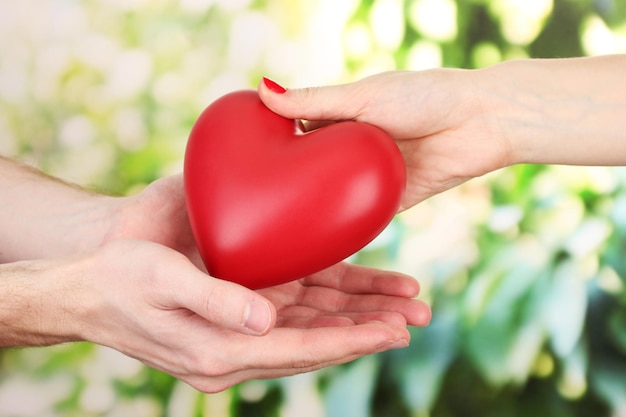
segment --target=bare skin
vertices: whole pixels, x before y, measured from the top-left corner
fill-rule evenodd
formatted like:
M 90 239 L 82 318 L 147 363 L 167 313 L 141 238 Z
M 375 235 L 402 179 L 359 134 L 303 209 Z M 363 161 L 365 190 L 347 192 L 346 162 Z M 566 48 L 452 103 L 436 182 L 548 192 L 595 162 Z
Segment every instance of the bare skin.
M 406 325 L 426 325 L 430 319 L 430 308 L 414 298 L 419 292 L 419 285 L 412 277 L 341 263 L 308 278 L 259 291 L 253 291 L 235 284 L 210 277 L 202 265 L 188 225 L 181 174 L 157 181 L 135 196 L 115 198 L 91 193 L 56 180 L 12 161 L 0 158 L 0 194 L 4 203 L 0 208 L 0 341 L 0 347 L 37 346 L 84 340 L 111 347 L 180 379 L 205 392 L 218 392 L 247 379 L 287 376 L 349 361 L 361 356 L 408 345 L 410 338 Z
M 259 86 L 260 97 L 269 108 L 286 117 L 307 120 L 306 129 L 311 130 L 333 121 L 354 120 L 370 123 L 383 129 L 396 141 L 404 156 L 407 168 L 408 183 L 401 209 L 409 208 L 429 197 L 489 172 L 514 164 L 626 165 L 626 129 L 622 126 L 626 113 L 626 84 L 622 81 L 626 66 L 626 54 L 601 57 L 510 61 L 479 70 L 439 69 L 415 72 L 403 71 L 382 73 L 345 85 L 286 90 L 283 94 L 271 91 L 262 81 Z

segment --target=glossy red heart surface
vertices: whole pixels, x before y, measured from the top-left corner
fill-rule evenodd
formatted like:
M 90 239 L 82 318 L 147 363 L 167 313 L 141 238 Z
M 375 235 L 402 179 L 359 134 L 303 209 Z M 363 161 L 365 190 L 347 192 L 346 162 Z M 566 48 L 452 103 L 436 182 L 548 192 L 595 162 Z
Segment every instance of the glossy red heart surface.
M 358 251 L 375 238 L 388 224 L 396 213 L 405 187 L 406 175 L 403 159 L 398 147 L 386 133 L 374 126 L 358 122 L 340 122 L 306 133 L 298 132 L 296 121 L 276 115 L 261 102 L 256 91 L 246 90 L 230 93 L 213 102 L 199 117 L 190 134 L 185 154 L 184 173 L 186 200 L 192 231 L 203 262 L 212 276 L 238 283 L 253 289 L 268 287 L 304 277 L 341 261 Z

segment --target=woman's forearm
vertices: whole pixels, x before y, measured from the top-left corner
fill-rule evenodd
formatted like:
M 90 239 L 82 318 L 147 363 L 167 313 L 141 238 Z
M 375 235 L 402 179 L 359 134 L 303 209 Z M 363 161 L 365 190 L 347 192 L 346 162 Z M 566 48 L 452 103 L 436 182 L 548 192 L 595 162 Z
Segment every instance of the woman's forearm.
M 39 171 L 10 160 L 0 157 L 0 244 L 0 263 L 39 258 L 47 258 L 71 253 L 96 246 L 103 238 L 109 226 L 110 218 L 110 197 L 94 194 L 47 176 Z
M 484 117 L 496 118 L 504 137 L 510 145 L 511 161 L 515 163 L 563 164 L 576 165 L 626 165 L 626 84 L 623 79 L 626 74 L 626 54 L 588 58 L 519 60 L 507 62 L 482 70 L 485 98 L 490 104 L 487 108 L 492 114 Z

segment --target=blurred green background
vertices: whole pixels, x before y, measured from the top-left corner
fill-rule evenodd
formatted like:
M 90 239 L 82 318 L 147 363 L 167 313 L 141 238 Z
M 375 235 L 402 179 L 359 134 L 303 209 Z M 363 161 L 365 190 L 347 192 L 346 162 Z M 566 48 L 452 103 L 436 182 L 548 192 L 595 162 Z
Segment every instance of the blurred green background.
M 92 416 L 175 417 L 219 416 L 343 417 L 382 416 L 447 417 L 458 416 L 609 416 L 626 417 L 626 172 L 623 168 L 516 166 L 489 175 L 438 196 L 398 216 L 379 238 L 351 259 L 355 262 L 398 270 L 415 276 L 423 286 L 422 298 L 432 304 L 434 315 L 431 326 L 414 330 L 410 348 L 363 358 L 350 364 L 284 379 L 247 382 L 216 395 L 202 395 L 176 380 L 109 349 L 83 343 L 38 349 L 5 350 L 0 353 L 0 417 Z M 317 1 L 255 0 L 2 0 L 0 7 L 0 154 L 24 160 L 55 176 L 102 191 L 121 195 L 137 192 L 154 179 L 180 171 L 188 133 L 200 110 L 227 91 L 255 87 L 263 74 L 291 87 L 347 82 L 385 70 L 448 67 L 478 68 L 509 59 L 529 57 L 562 57 L 626 52 L 626 0 L 323 0 Z

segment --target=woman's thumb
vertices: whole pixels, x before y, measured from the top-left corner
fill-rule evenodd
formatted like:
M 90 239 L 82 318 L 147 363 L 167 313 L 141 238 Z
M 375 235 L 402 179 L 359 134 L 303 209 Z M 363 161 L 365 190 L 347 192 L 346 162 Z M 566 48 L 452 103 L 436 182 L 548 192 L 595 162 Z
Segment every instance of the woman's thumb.
M 276 113 L 286 118 L 319 121 L 328 121 L 351 120 L 355 119 L 358 113 L 353 109 L 354 102 L 348 99 L 353 84 L 347 84 L 334 86 L 299 88 L 301 89 L 286 89 L 271 79 L 264 77 L 258 87 L 259 96 L 266 106 Z

